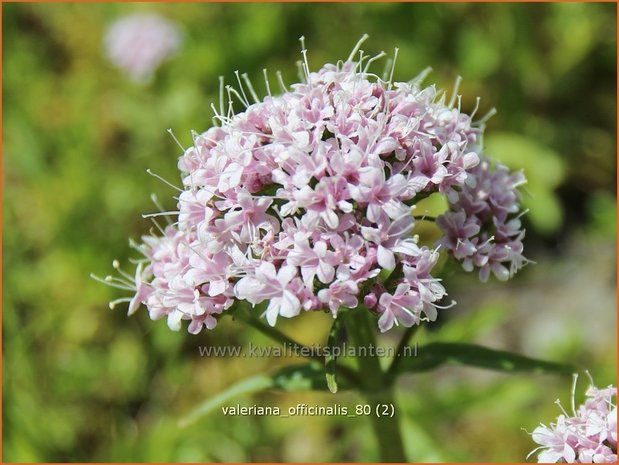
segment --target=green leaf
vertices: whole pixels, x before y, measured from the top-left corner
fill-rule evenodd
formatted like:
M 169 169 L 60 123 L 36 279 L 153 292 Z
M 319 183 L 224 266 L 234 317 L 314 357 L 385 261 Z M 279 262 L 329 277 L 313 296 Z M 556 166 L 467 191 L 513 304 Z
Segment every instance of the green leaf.
M 428 344 L 417 349 L 416 356 L 403 358 L 397 370 L 397 374 L 428 371 L 439 367 L 445 364 L 463 365 L 507 372 L 523 372 L 565 374 L 572 374 L 576 369 L 568 365 L 548 361 L 538 360 L 514 353 L 500 350 L 496 350 L 477 345 L 461 343 L 442 343 L 438 342 Z
M 335 349 L 340 348 L 343 341 L 343 318 L 336 318 L 334 321 L 328 336 L 327 344 L 328 352 L 325 357 L 325 372 L 328 389 L 335 394 L 338 389 L 336 378 L 336 370 L 337 352 Z
M 243 395 L 258 392 L 273 387 L 274 383 L 272 378 L 266 374 L 261 374 L 241 381 L 229 387 L 222 392 L 209 399 L 195 408 L 178 422 L 180 427 L 186 427 L 192 424 L 202 417 L 210 413 L 218 407 L 235 398 Z
M 260 374 L 243 380 L 233 385 L 199 405 L 179 421 L 179 426 L 186 427 L 194 423 L 202 417 L 210 413 L 219 407 L 237 397 L 270 389 L 277 389 L 289 392 L 296 391 L 318 390 L 323 391 L 328 388 L 324 373 L 324 368 L 320 363 L 313 361 L 306 364 L 286 367 L 278 370 L 271 374 Z M 340 387 L 349 388 L 347 384 L 340 383 Z
M 274 387 L 286 391 L 292 391 L 313 390 L 324 391 L 328 389 L 323 366 L 316 362 L 312 362 L 302 365 L 297 365 L 281 369 L 273 376 L 274 382 Z M 350 387 L 348 383 L 344 382 L 346 380 L 340 380 L 339 387 L 346 389 Z

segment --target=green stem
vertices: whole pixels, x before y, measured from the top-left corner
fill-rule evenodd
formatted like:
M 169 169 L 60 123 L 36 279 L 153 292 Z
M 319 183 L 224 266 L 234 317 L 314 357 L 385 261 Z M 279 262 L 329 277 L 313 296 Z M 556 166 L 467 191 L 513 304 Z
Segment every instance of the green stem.
M 285 346 L 291 347 L 296 353 L 305 354 L 309 354 L 308 358 L 324 363 L 324 358 L 318 354 L 308 346 L 300 343 L 289 337 L 275 328 L 264 324 L 250 312 L 246 305 L 241 305 L 242 302 L 238 302 L 231 312 L 235 318 L 252 327 L 273 340 Z M 338 369 L 340 373 L 351 381 L 355 385 L 359 385 L 360 381 L 358 373 L 346 366 L 339 365 Z
M 307 353 L 311 354 L 309 358 L 322 362 L 323 358 L 316 354 L 308 347 L 292 339 L 273 327 L 264 324 L 252 315 L 239 310 L 233 315 L 244 323 L 260 331 L 261 333 L 285 346 L 290 346 L 296 353 Z M 305 348 L 305 350 L 300 350 Z
M 376 346 L 375 336 L 369 320 L 370 316 L 369 311 L 359 306 L 358 309 L 348 312 L 344 315 L 346 328 L 350 338 L 351 343 L 357 348 L 356 357 L 360 373 L 362 374 L 363 380 L 362 390 L 380 390 L 382 387 L 383 375 L 379 359 L 375 356 Z
M 396 354 L 387 372 L 390 381 L 393 381 L 397 375 L 397 369 L 401 361 L 403 353 L 405 348 L 409 343 L 411 339 L 419 328 L 419 325 L 415 325 L 406 329 L 400 341 L 396 350 Z
M 386 462 L 407 462 L 398 419 L 398 414 L 394 396 L 393 387 L 380 365 L 380 361 L 375 354 L 376 345 L 374 329 L 371 319 L 371 315 L 366 309 L 359 307 L 358 309 L 347 312 L 345 323 L 351 341 L 357 348 L 357 358 L 363 384 L 359 387 L 371 407 L 370 417 L 374 434 L 377 439 L 381 461 Z M 393 412 L 393 416 L 389 415 L 381 415 L 384 409 Z
M 388 387 L 383 391 L 371 393 L 366 393 L 366 398 L 372 407 L 372 411 L 370 417 L 374 434 L 377 439 L 379 448 L 380 458 L 382 462 L 391 463 L 403 463 L 408 462 L 404 448 L 400 427 L 398 420 L 398 409 L 393 391 L 393 387 Z M 387 412 L 387 415 L 379 416 L 379 415 Z M 393 412 L 393 417 L 389 416 Z

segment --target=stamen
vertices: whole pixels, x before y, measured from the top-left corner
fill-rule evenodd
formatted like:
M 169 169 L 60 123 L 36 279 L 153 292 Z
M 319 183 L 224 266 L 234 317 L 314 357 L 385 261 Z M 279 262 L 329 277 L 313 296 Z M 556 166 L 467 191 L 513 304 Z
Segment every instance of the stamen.
M 455 82 L 454 87 L 452 91 L 452 95 L 448 106 L 451 109 L 454 105 L 457 97 L 457 93 L 461 83 L 462 79 L 462 77 L 458 75 Z
M 150 219 L 161 234 L 163 236 L 165 236 L 166 235 L 164 230 L 162 228 L 157 222 L 156 219 L 151 217 Z M 153 235 L 154 237 L 154 234 Z
M 198 251 L 193 248 L 194 247 L 189 244 L 184 242 L 181 242 L 181 245 L 185 245 L 187 247 L 194 253 L 204 260 L 205 261 L 210 261 L 209 258 L 208 258 Z
M 409 309 L 405 307 L 400 304 L 393 302 L 392 303 L 392 304 L 401 309 L 414 318 L 419 316 L 417 315 L 415 315 L 412 310 Z M 396 326 L 397 324 L 397 319 L 395 319 L 394 322 L 396 322 Z
M 578 373 L 574 373 L 572 376 L 573 378 L 571 392 L 571 406 L 574 418 L 575 417 L 577 416 L 575 408 L 575 396 L 576 388 L 578 377 Z
M 361 46 L 369 37 L 369 36 L 366 32 L 359 40 L 356 44 L 348 57 L 346 61 L 349 62 L 353 59 L 359 50 Z
M 493 107 L 492 109 L 478 121 L 476 122 L 478 125 L 482 125 L 486 122 L 493 116 L 494 116 L 497 112 L 496 108 Z
M 219 120 L 220 126 L 222 126 L 224 122 L 224 117 L 219 114 L 216 109 L 215 105 L 212 103 L 211 102 L 210 106 L 214 114 L 213 120 L 213 124 L 216 125 Z
M 363 67 L 363 61 L 369 56 L 365 55 L 363 50 L 359 50 L 359 58 L 356 63 L 354 70 L 355 73 L 360 74 L 362 74 L 356 70 L 361 70 L 362 65 Z M 362 76 L 357 76 L 360 77 Z
M 93 279 L 103 284 L 116 288 L 133 292 L 135 291 L 135 288 L 133 288 L 115 283 L 112 276 L 108 276 L 104 279 L 97 276 L 92 273 L 90 275 L 91 279 Z
M 301 53 L 303 57 L 304 69 L 307 84 L 310 80 L 310 75 L 308 62 L 307 55 L 307 50 L 305 46 L 305 37 L 301 36 L 299 39 L 301 43 L 302 48 Z
M 570 416 L 565 410 L 562 405 L 559 399 L 557 399 L 554 403 L 557 405 L 565 416 L 568 417 Z
M 127 287 L 131 290 L 135 290 L 135 286 L 133 282 L 133 277 L 129 281 L 129 277 L 124 277 L 124 279 L 119 278 L 119 277 L 109 275 L 105 277 L 105 279 L 106 283 L 111 284 L 109 283 L 114 283 L 118 285 Z
M 136 242 L 136 241 L 131 238 L 129 240 L 129 245 L 132 249 L 133 248 L 138 251 L 142 252 L 142 246 Z
M 118 303 L 131 302 L 132 298 L 128 298 L 124 297 L 126 298 L 120 298 L 109 302 L 109 307 L 112 311 Z
M 268 78 L 268 74 L 266 68 L 264 68 L 263 71 L 267 92 L 270 97 L 272 97 L 270 86 Z
M 283 80 L 282 74 L 281 71 L 278 70 L 276 73 L 278 80 L 280 86 L 282 90 L 282 92 L 288 92 L 288 90 Z
M 442 309 L 448 309 L 456 305 L 458 303 L 454 300 L 453 299 L 449 305 L 442 306 L 434 303 L 430 304 L 437 308 Z
M 158 179 L 163 182 L 170 187 L 180 192 L 183 192 L 183 190 L 169 182 L 159 175 L 155 173 L 149 168 L 146 171 L 148 174 Z
M 483 247 L 489 244 L 493 241 L 494 241 L 495 237 L 493 234 L 491 237 L 486 240 L 488 241 L 486 241 L 478 247 L 478 249 Z
M 219 91 L 219 105 L 220 109 L 219 114 L 223 115 L 225 111 L 224 104 L 224 86 L 225 88 L 224 80 L 224 76 L 219 76 L 219 82 L 220 86 Z
M 153 192 L 150 197 L 152 199 L 151 200 L 160 211 L 164 211 L 163 207 L 162 206 L 159 202 L 156 195 Z M 171 225 L 172 223 L 167 216 L 165 218 L 168 225 Z
M 308 83 L 305 76 L 305 70 L 302 61 L 298 60 L 295 62 L 297 69 L 297 75 L 300 82 L 306 84 Z
M 585 370 L 585 373 L 588 378 L 590 382 L 591 386 L 594 386 L 595 384 L 593 379 L 592 376 L 588 370 Z
M 153 213 L 141 214 L 142 218 L 151 218 L 163 216 L 165 217 L 168 216 L 175 216 L 179 214 L 181 212 L 177 211 L 165 211 L 163 212 L 159 212 Z
M 469 116 L 471 121 L 472 121 L 475 115 L 479 108 L 481 98 L 479 97 L 480 96 L 476 97 L 476 104 L 473 110 L 470 114 Z
M 250 93 L 255 102 L 256 103 L 260 103 L 260 100 L 252 85 L 247 73 L 242 73 L 242 77 L 247 86 Z
M 419 87 L 420 85 L 427 76 L 431 73 L 433 69 L 430 67 L 426 67 L 425 69 L 414 78 L 408 82 L 411 86 L 415 87 Z
M 241 94 L 233 87 L 229 85 L 225 87 L 227 91 L 230 99 L 230 103 L 232 104 L 232 99 L 231 94 L 234 94 L 240 102 L 241 103 L 246 107 L 250 106 L 249 105 Z
M 229 122 L 235 115 L 234 110 L 232 97 L 230 93 L 230 91 L 228 91 L 228 107 L 226 119 L 227 118 Z
M 394 56 L 391 67 L 388 84 L 388 90 L 391 90 L 393 82 L 393 76 L 397 59 L 399 48 L 396 47 L 394 50 Z
M 183 152 L 186 152 L 186 147 L 185 149 L 174 134 L 171 128 L 168 128 L 167 131 L 171 136 L 173 139 Z
M 243 102 L 246 107 L 250 106 L 249 105 L 249 102 L 245 93 L 239 74 L 239 70 L 235 70 L 235 75 L 237 79 L 241 93 L 243 98 Z
M 387 55 L 386 54 L 384 51 L 381 51 L 380 53 L 369 59 L 365 66 L 363 70 L 363 74 L 366 76 L 371 64 L 375 61 Z
M 438 104 L 440 106 L 445 106 L 446 92 L 444 89 L 439 89 L 436 93 L 434 97 L 434 103 Z
M 541 449 L 546 448 L 548 447 L 546 446 L 539 446 L 533 450 L 526 456 L 526 460 L 527 460 L 536 452 Z M 528 434 L 532 434 L 530 433 L 529 432 L 525 430 L 527 433 Z
M 135 278 L 120 268 L 120 264 L 118 260 L 114 260 L 112 264 L 113 268 L 118 271 L 120 275 L 127 279 L 132 286 L 134 280 L 134 279 Z M 118 280 L 121 281 L 122 283 L 122 280 Z

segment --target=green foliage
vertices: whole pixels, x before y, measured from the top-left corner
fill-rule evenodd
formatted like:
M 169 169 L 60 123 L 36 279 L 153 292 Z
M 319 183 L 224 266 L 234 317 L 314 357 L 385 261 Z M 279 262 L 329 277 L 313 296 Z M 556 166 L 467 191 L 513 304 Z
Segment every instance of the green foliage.
M 561 225 L 563 218 L 562 206 L 560 200 L 555 191 L 564 180 L 566 171 L 564 162 L 558 154 L 547 148 L 531 140 L 516 134 L 495 132 L 485 137 L 485 146 L 488 154 L 513 169 L 523 169 L 527 176 L 527 183 L 524 189 L 525 193 L 523 200 L 524 205 L 529 209 L 528 215 L 535 228 L 541 232 L 546 233 L 556 232 Z
M 201 417 L 207 415 L 217 408 L 238 397 L 262 391 L 268 389 L 278 389 L 286 392 L 299 391 L 325 391 L 328 387 L 323 370 L 318 362 L 311 362 L 306 364 L 285 367 L 272 374 L 261 374 L 248 378 L 237 383 L 193 409 L 189 414 L 180 420 L 180 426 L 185 427 L 191 425 Z
M 513 373 L 520 372 L 530 372 L 538 374 L 571 374 L 576 370 L 568 365 L 534 359 L 515 353 L 499 350 L 495 350 L 478 345 L 459 343 L 437 343 L 428 344 L 418 348 L 418 354 L 414 357 L 406 357 L 398 366 L 398 373 L 416 373 L 435 369 L 444 364 L 461 365 Z
M 344 331 L 343 318 L 339 318 L 334 320 L 333 324 L 329 333 L 326 347 L 329 351 L 325 356 L 325 372 L 326 380 L 329 391 L 335 394 L 338 389 L 338 384 L 336 378 L 337 349 L 342 347 Z

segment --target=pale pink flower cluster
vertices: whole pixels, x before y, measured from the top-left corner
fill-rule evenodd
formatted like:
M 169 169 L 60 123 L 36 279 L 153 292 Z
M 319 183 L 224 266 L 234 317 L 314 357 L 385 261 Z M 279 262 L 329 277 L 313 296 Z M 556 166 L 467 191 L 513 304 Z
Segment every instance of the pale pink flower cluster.
M 584 404 L 575 409 L 572 392 L 572 401 L 573 415 L 569 415 L 562 407 L 563 413 L 558 417 L 556 422 L 546 426 L 542 424 L 533 431 L 532 438 L 540 447 L 536 448 L 530 455 L 540 450 L 538 457 L 538 463 L 617 463 L 617 408 L 616 403 L 617 389 L 611 385 L 605 389 L 599 389 L 591 385 L 586 392 L 587 399 Z
M 241 114 L 216 115 L 222 124 L 194 137 L 194 145 L 178 159 L 184 188 L 178 197 L 178 221 L 159 236 L 147 236 L 140 248 L 147 260 L 132 279 L 138 295 L 129 304 L 132 313 L 140 302 L 146 305 L 152 318 L 167 317 L 170 328 L 178 330 L 181 320 L 190 320 L 189 331 L 193 333 L 215 326 L 218 316 L 238 300 L 261 305 L 269 325 L 275 325 L 278 317 L 291 318 L 305 311 L 327 311 L 336 317 L 343 308 L 374 312 L 380 331 L 387 331 L 395 325 L 410 326 L 436 318 L 438 305 L 447 293 L 439 279 L 431 275 L 440 251 L 418 243 L 415 230 L 414 203 L 433 193 L 448 195 L 453 209 L 464 212 L 462 222 L 473 251 L 459 257 L 458 240 L 441 242 L 459 258 L 495 270 L 509 258 L 515 270 L 521 263 L 520 233 L 514 234 L 515 222 L 506 218 L 516 212 L 515 189 L 521 177 L 513 177 L 500 167 L 490 174 L 486 160 L 480 162 L 480 138 L 484 127 L 452 105 L 434 86 L 420 88 L 417 81 L 394 83 L 382 80 L 362 70 L 362 64 L 351 60 L 310 73 L 305 63 L 306 82 L 292 85 L 292 89 L 249 105 L 243 87 L 238 91 L 228 88 L 228 96 L 236 95 L 248 107 Z M 494 240 L 470 225 L 471 221 L 494 224 Z M 438 224 L 456 221 L 449 212 Z M 247 92 L 256 97 L 250 84 Z
M 459 191 L 448 194 L 449 211 L 437 218 L 437 224 L 444 233 L 444 237 L 438 242 L 443 246 L 460 262 L 466 271 L 472 271 L 478 267 L 481 281 L 487 281 L 491 271 L 500 280 L 504 281 L 508 279 L 528 261 L 522 255 L 524 247 L 522 240 L 525 234 L 520 219 L 522 215 L 517 188 L 526 182 L 522 172 L 510 173 L 505 166 L 498 164 L 493 168 L 490 160 L 482 158 L 481 162 L 469 172 L 470 176 Z
M 108 59 L 116 66 L 126 72 L 131 79 L 137 82 L 144 82 L 151 78 L 154 72 L 164 60 L 175 54 L 179 49 L 182 39 L 181 33 L 175 24 L 158 15 L 150 13 L 139 13 L 125 16 L 117 20 L 109 26 L 105 34 L 104 43 Z

